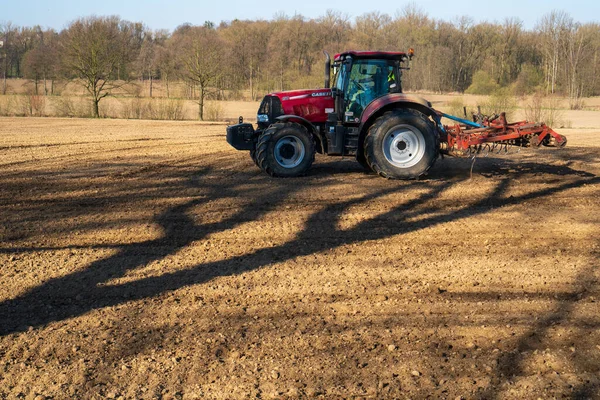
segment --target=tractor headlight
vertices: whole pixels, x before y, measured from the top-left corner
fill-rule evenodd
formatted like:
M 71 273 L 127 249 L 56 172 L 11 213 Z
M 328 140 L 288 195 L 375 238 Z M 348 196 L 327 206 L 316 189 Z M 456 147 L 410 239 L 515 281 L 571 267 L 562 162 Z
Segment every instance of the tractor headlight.
M 262 122 L 269 122 L 269 118 L 268 114 L 258 114 L 257 117 L 257 122 L 261 123 Z

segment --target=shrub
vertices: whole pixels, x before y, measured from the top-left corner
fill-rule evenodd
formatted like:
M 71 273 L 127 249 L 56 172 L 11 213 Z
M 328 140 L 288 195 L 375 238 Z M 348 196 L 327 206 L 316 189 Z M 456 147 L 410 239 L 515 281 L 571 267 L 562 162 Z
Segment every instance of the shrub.
M 509 121 L 510 119 L 509 115 L 516 110 L 517 106 L 517 101 L 515 97 L 510 92 L 509 88 L 501 88 L 503 89 L 498 89 L 481 104 L 480 105 L 482 114 L 489 116 L 495 114 L 499 115 L 501 112 L 505 112 Z
M 536 92 L 540 88 L 543 83 L 543 75 L 541 71 L 533 65 L 529 64 L 524 64 L 513 86 L 513 90 L 514 94 L 519 95 L 527 95 Z
M 569 108 L 572 110 L 581 110 L 585 108 L 585 103 L 581 97 L 577 97 L 575 98 L 570 98 L 569 101 Z
M 473 76 L 471 85 L 469 87 L 466 91 L 466 93 L 471 94 L 480 94 L 487 95 L 496 91 L 500 86 L 491 78 L 487 72 L 481 70 L 476 72 Z
M 174 120 L 184 120 L 184 115 L 183 108 L 184 102 L 178 99 L 166 99 L 160 98 L 144 99 L 136 97 L 134 98 L 122 99 L 121 118 L 132 119 Z
M 54 103 L 55 113 L 57 117 L 75 117 L 76 113 L 74 108 L 74 104 L 70 98 L 61 96 L 54 99 Z
M 228 100 L 243 101 L 244 99 L 244 93 L 241 89 L 237 88 L 235 88 L 225 93 L 225 99 Z
M 93 115 L 92 103 L 90 99 L 77 97 L 75 98 L 59 96 L 53 98 L 55 113 L 57 117 L 68 117 L 91 118 Z
M 181 100 L 173 99 L 155 99 L 155 107 L 153 107 L 152 119 L 165 120 L 184 120 L 183 109 L 183 103 Z
M 15 104 L 14 96 L 10 95 L 5 95 L 7 96 L 0 96 L 0 115 L 3 116 L 9 116 L 13 115 L 14 111 L 14 102 Z
M 33 110 L 30 95 L 18 95 L 17 98 L 17 106 L 16 115 L 19 116 L 32 116 L 33 114 Z
M 121 117 L 127 119 L 143 119 L 148 113 L 148 107 L 147 103 L 143 101 L 140 97 L 134 97 L 132 98 L 127 98 L 122 101 Z
M 29 95 L 31 96 L 26 96 L 28 101 L 29 105 L 30 116 L 45 116 L 45 106 L 46 105 L 45 96 L 37 95 Z
M 104 102 L 101 106 L 99 110 L 100 112 L 100 117 L 105 118 L 119 118 L 119 113 L 116 109 L 115 111 L 115 106 L 113 103 L 109 102 Z
M 448 102 L 448 113 L 455 116 L 464 117 L 464 109 L 465 105 L 464 101 L 462 97 L 454 97 L 456 98 L 452 98 L 452 100 Z
M 545 122 L 549 127 L 558 126 L 562 127 L 571 123 L 563 120 L 563 113 L 560 109 L 560 99 L 552 96 L 545 96 L 540 93 L 535 93 L 525 105 L 524 112 L 525 110 L 525 117 L 528 121 L 535 122 Z
M 223 117 L 223 107 L 220 102 L 214 101 L 210 101 L 205 103 L 204 110 L 204 119 L 207 121 L 220 121 Z

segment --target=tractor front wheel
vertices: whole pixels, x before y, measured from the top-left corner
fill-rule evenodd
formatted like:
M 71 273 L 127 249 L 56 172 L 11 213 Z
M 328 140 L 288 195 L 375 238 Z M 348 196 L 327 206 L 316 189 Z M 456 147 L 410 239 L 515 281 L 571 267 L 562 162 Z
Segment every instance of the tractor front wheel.
M 373 171 L 364 156 L 360 156 L 362 155 L 362 153 L 359 155 L 357 155 L 356 159 L 361 166 L 365 169 L 365 171 L 369 173 Z
M 374 124 L 370 127 L 365 142 L 365 157 L 371 169 L 387 179 L 416 179 L 423 175 L 433 166 L 439 155 L 439 139 L 432 122 L 423 114 L 417 111 L 405 109 L 387 112 L 376 120 Z
M 254 164 L 260 168 L 260 166 L 257 159 L 256 154 L 256 148 L 250 150 L 250 156 L 254 163 Z
M 255 156 L 257 165 L 271 176 L 278 177 L 293 177 L 305 174 L 312 164 L 315 157 L 315 143 L 311 134 L 309 134 L 304 126 L 294 123 L 278 123 L 272 125 L 261 134 L 258 139 Z

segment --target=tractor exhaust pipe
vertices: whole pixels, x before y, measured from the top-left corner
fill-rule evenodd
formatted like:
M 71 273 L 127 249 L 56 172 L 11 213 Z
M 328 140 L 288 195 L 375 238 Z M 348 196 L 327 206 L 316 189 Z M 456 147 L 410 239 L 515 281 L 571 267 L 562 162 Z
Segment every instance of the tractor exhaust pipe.
M 325 55 L 326 59 L 325 64 L 325 71 L 324 75 L 325 79 L 325 88 L 329 88 L 330 86 L 330 72 L 331 66 L 330 61 L 331 61 L 329 53 L 326 51 L 322 51 Z

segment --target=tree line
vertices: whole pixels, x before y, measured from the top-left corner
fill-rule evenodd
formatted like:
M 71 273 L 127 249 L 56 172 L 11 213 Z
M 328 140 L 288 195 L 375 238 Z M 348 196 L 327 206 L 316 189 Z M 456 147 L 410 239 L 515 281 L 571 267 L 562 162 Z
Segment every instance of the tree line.
M 399 51 L 413 47 L 416 53 L 411 70 L 405 76 L 404 88 L 411 91 L 460 92 L 487 94 L 502 89 L 519 95 L 538 92 L 568 96 L 571 108 L 582 107 L 581 98 L 600 94 L 600 23 L 577 23 L 565 12 L 553 11 L 540 17 L 534 29 L 527 30 L 520 19 L 509 18 L 500 23 L 476 22 L 467 16 L 450 22 L 432 18 L 412 3 L 392 16 L 378 12 L 363 14 L 353 20 L 344 12 L 329 10 L 320 18 L 309 19 L 299 15 L 277 15 L 271 20 L 222 22 L 218 25 L 208 22 L 201 26 L 182 24 L 173 31 L 148 29 L 143 23 L 126 21 L 117 16 L 94 16 L 77 19 L 61 32 L 39 27 L 19 27 L 9 23 L 0 26 L 0 59 L 1 93 L 6 94 L 8 78 L 25 78 L 33 81 L 36 94 L 52 94 L 55 80 L 77 80 L 92 97 L 94 115 L 99 117 L 99 103 L 116 89 L 135 79 L 149 81 L 147 96 L 153 97 L 153 81 L 160 80 L 170 98 L 169 84 L 179 80 L 187 83 L 188 96 L 198 102 L 198 117 L 203 120 L 205 99 L 239 98 L 244 91 L 254 100 L 271 91 L 305 87 L 320 87 L 323 83 L 323 49 L 333 54 L 350 49 Z

